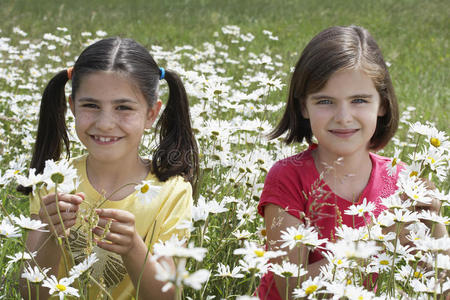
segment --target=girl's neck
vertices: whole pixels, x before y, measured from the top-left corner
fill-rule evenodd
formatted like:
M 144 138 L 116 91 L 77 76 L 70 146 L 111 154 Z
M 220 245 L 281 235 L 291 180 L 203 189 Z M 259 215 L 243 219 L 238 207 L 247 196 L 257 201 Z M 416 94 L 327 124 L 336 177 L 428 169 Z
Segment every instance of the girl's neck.
M 339 157 L 338 155 L 327 155 L 320 151 L 320 146 L 311 152 L 314 159 L 315 165 L 318 172 L 323 174 L 323 178 L 326 184 L 330 187 L 333 192 L 342 198 L 353 202 L 357 200 L 369 181 L 372 169 L 372 162 L 368 151 L 358 151 L 351 155 L 343 157 Z
M 124 198 L 134 192 L 134 186 L 146 178 L 150 169 L 148 163 L 138 156 L 127 161 L 120 161 L 120 163 L 113 163 L 96 160 L 88 154 L 86 165 L 86 170 L 89 181 L 94 188 L 100 193 L 105 195 L 110 200 L 116 201 Z

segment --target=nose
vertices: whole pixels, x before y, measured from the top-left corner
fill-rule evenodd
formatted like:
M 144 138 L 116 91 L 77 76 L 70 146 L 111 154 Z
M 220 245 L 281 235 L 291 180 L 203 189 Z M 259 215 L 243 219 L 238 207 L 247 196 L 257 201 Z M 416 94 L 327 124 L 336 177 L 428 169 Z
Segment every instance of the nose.
M 335 117 L 335 121 L 340 124 L 347 124 L 352 122 L 353 117 L 350 105 L 349 105 L 346 103 L 341 103 L 336 109 Z
M 103 110 L 98 114 L 95 125 L 97 129 L 98 129 L 102 131 L 109 131 L 114 128 L 116 123 L 114 115 L 110 112 Z

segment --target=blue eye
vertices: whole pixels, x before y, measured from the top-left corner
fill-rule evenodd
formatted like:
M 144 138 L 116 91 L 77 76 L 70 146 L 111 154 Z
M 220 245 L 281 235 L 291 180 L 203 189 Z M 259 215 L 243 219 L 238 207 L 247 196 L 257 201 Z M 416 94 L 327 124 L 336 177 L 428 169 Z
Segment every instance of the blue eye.
M 128 106 L 122 105 L 121 105 L 117 107 L 117 110 L 131 110 L 132 108 Z
M 318 104 L 332 104 L 332 101 L 328 99 L 321 99 L 323 100 L 319 100 L 315 103 Z
M 358 99 L 354 99 L 353 98 L 352 103 L 367 103 L 368 101 L 364 99 L 360 98 L 356 98 Z

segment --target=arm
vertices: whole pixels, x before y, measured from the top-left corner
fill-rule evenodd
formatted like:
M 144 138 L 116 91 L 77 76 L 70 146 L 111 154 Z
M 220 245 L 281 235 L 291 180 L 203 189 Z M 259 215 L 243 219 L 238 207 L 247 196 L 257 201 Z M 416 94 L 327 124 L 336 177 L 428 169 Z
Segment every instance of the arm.
M 59 263 L 61 258 L 61 248 L 55 238 L 55 236 L 66 236 L 69 232 L 70 228 L 75 224 L 79 205 L 83 201 L 84 195 L 80 194 L 73 195 L 69 194 L 58 194 L 59 204 L 59 208 L 61 216 L 66 232 L 64 233 L 60 218 L 57 212 L 55 194 L 50 194 L 42 197 L 42 205 L 38 215 L 34 214 L 31 215 L 32 218 L 40 220 L 44 223 L 49 224 L 49 232 L 31 231 L 28 235 L 26 242 L 26 248 L 31 252 L 38 251 L 34 261 L 41 267 L 51 268 L 48 274 L 57 276 Z M 20 291 L 24 299 L 28 299 L 28 289 L 26 280 L 21 278 L 20 281 Z M 41 286 L 39 292 L 40 299 L 48 299 L 48 289 Z M 32 288 L 32 300 L 36 297 Z
M 297 226 L 302 222 L 279 207 L 279 206 L 272 204 L 267 204 L 264 209 L 264 216 L 266 228 L 268 244 L 271 249 L 269 250 L 277 250 L 282 243 L 278 241 L 281 239 L 281 232 L 292 226 Z M 307 247 L 301 247 L 301 253 L 302 261 L 300 262 L 298 247 L 291 250 L 288 248 L 281 249 L 288 252 L 287 256 L 277 258 L 272 260 L 273 263 L 281 264 L 283 260 L 287 258 L 289 262 L 296 264 L 301 263 L 304 267 L 305 265 L 308 272 L 307 277 L 316 277 L 320 272 L 320 266 L 327 264 L 326 258 L 309 265 L 306 262 Z M 276 286 L 283 299 L 291 299 L 293 290 L 296 286 L 297 282 L 297 278 L 295 277 L 290 278 L 289 283 L 289 296 L 286 298 L 285 292 L 286 288 L 286 282 L 285 278 L 280 277 L 274 274 Z
M 98 246 L 104 249 L 121 255 L 122 259 L 135 288 L 137 288 L 138 282 L 144 264 L 144 268 L 139 287 L 139 299 L 173 299 L 175 291 L 173 287 L 164 293 L 161 290 L 166 283 L 155 279 L 158 270 L 156 261 L 151 259 L 151 254 L 149 253 L 146 260 L 145 258 L 148 250 L 147 246 L 137 232 L 135 226 L 135 218 L 133 214 L 124 210 L 112 209 L 98 209 L 96 211 L 100 218 L 98 226 L 94 230 L 95 234 L 101 236 L 108 221 L 112 220 L 109 230 L 105 237 L 106 241 L 97 241 Z M 175 271 L 174 262 L 169 258 L 164 258 L 169 264 L 173 266 L 173 271 Z

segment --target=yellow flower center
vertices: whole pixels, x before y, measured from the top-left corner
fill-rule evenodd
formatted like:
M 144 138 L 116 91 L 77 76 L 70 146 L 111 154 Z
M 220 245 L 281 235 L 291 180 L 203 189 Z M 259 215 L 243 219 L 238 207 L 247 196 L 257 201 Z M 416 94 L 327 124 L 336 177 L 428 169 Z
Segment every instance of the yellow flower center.
M 342 264 L 343 262 L 340 258 L 337 262 L 338 265 Z
M 351 279 L 348 279 L 347 282 L 348 286 L 349 285 L 352 283 Z
M 309 287 L 305 289 L 305 293 L 308 295 L 312 294 L 313 293 L 317 290 L 318 286 L 316 285 L 313 285 L 309 286 Z
M 265 253 L 265 251 L 263 250 L 256 249 L 255 251 L 254 249 L 254 254 L 255 252 L 256 256 L 261 257 L 263 257 Z
M 418 176 L 418 172 L 417 171 L 413 171 L 410 173 L 410 177 Z
M 419 199 L 419 196 L 416 194 L 414 194 L 413 197 L 415 200 Z
M 433 165 L 435 163 L 435 159 L 433 157 L 429 156 L 428 158 L 431 162 Z
M 381 260 L 380 263 L 382 265 L 389 265 L 389 261 L 387 260 Z
M 358 298 L 359 300 L 363 300 L 364 299 L 363 296 L 359 296 Z
M 414 272 L 414 277 L 417 278 L 422 278 L 423 274 L 419 272 L 415 271 L 417 272 Z
M 439 139 L 437 138 L 430 138 L 430 142 L 433 146 L 438 147 L 439 147 L 441 143 Z
M 145 185 L 141 187 L 140 192 L 141 190 L 141 193 L 145 194 L 149 189 L 149 188 L 148 184 L 145 184 Z
M 266 229 L 262 229 L 261 231 L 261 235 L 264 236 L 266 236 Z
M 394 167 L 397 163 L 397 158 L 393 158 L 392 163 L 392 167 Z
M 380 240 L 384 240 L 384 236 L 381 235 L 377 238 Z
M 66 290 L 66 286 L 65 286 L 61 284 L 57 284 L 56 287 L 59 291 L 65 291 Z
M 14 173 L 16 175 L 21 171 L 19 170 L 15 170 Z
M 298 241 L 299 240 L 303 239 L 304 236 L 300 234 L 294 236 L 294 240 Z

